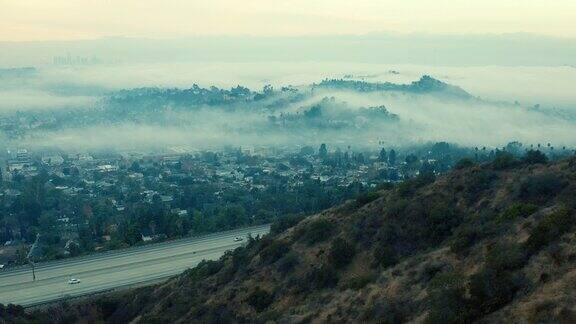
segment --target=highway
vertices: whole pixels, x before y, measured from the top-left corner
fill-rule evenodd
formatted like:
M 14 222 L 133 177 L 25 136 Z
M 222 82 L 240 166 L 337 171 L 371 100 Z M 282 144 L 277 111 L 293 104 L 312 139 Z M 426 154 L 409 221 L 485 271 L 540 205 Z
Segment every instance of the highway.
M 269 230 L 269 225 L 217 233 L 195 238 L 190 238 L 115 251 L 101 253 L 75 258 L 36 264 L 36 281 L 33 280 L 30 266 L 0 270 L 0 304 L 17 304 L 25 306 L 32 306 L 67 298 L 91 294 L 103 291 L 153 282 L 176 275 L 196 265 L 203 260 L 213 260 L 218 258 L 226 251 L 240 246 L 246 242 L 246 237 L 249 233 L 253 236 L 266 234 Z M 67 283 L 71 277 L 80 279 L 81 283 L 73 285 Z M 234 237 L 243 237 L 244 241 L 236 242 Z

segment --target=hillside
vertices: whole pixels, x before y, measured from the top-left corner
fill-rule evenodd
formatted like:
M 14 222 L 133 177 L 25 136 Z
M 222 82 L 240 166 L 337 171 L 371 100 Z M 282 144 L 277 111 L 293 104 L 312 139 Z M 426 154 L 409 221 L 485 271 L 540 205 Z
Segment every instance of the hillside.
M 273 233 L 225 256 L 219 261 L 207 262 L 165 283 L 72 304 L 65 303 L 51 309 L 25 314 L 17 307 L 2 310 L 0 322 L 41 322 L 47 318 L 63 322 L 141 322 L 145 323 L 196 322 L 262 322 L 295 323 L 308 322 L 461 323 L 474 321 L 515 323 L 520 322 L 572 323 L 576 321 L 576 215 L 576 158 L 544 164 L 537 155 L 533 155 L 519 162 L 504 154 L 492 164 L 477 166 L 468 161 L 449 174 L 436 179 L 425 175 L 396 186 L 382 186 L 379 191 L 305 219 L 287 218 L 273 226 Z
M 393 92 L 403 92 L 417 94 L 433 94 L 446 96 L 461 99 L 470 99 L 474 98 L 473 96 L 461 88 L 457 86 L 445 83 L 428 75 L 424 75 L 420 79 L 409 84 L 397 84 L 389 82 L 369 82 L 354 80 L 346 80 L 340 79 L 324 80 L 319 84 L 315 86 L 319 88 L 330 89 L 353 90 L 361 92 L 375 92 L 380 91 L 384 92 L 388 91 Z

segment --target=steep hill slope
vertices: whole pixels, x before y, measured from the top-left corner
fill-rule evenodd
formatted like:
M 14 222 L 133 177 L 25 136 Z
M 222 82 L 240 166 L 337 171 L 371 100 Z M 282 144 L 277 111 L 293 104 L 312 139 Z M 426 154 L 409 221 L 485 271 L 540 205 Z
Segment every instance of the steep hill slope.
M 576 158 L 549 164 L 534 164 L 532 160 L 521 162 L 503 156 L 490 165 L 476 166 L 462 163 L 460 169 L 438 179 L 425 175 L 394 187 L 384 187 L 379 191 L 305 219 L 287 219 L 273 226 L 273 233 L 225 256 L 219 261 L 207 262 L 163 284 L 76 303 L 60 305 L 47 311 L 25 314 L 19 310 L 3 311 L 5 321 L 41 321 L 48 318 L 62 322 L 221 322 L 270 322 L 286 323 L 303 322 L 466 323 L 471 321 L 516 323 L 535 322 L 572 323 L 576 321 L 576 196 Z

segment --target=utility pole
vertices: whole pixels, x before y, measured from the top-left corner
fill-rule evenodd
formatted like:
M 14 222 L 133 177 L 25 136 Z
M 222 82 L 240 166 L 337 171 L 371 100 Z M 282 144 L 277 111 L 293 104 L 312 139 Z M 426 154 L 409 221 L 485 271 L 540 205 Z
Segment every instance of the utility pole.
M 35 271 L 35 265 L 33 261 L 31 260 L 29 260 L 32 270 L 33 280 L 34 281 L 36 280 Z
M 35 265 L 33 260 L 35 255 L 37 254 L 37 249 L 39 249 L 39 243 L 40 235 L 39 232 L 36 236 L 36 240 L 35 241 L 32 245 L 29 252 L 28 253 L 27 258 L 32 268 L 33 280 L 34 281 L 36 280 L 35 271 Z

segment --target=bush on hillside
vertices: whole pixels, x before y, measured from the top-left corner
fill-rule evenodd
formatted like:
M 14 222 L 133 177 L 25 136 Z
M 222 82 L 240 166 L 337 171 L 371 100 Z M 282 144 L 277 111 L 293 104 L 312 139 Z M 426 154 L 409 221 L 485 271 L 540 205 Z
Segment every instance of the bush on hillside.
M 335 286 L 338 282 L 338 274 L 336 270 L 332 266 L 328 265 L 322 265 L 322 266 L 314 268 L 307 273 L 305 279 L 300 283 L 306 287 L 305 291 L 306 290 L 310 290 L 330 288 Z
M 387 268 L 393 266 L 398 263 L 399 259 L 398 255 L 392 246 L 386 244 L 380 243 L 375 248 L 373 253 L 374 259 L 374 264 L 377 266 L 382 266 L 383 268 Z
M 260 257 L 262 261 L 267 264 L 271 264 L 275 262 L 281 258 L 289 252 L 290 248 L 288 244 L 284 242 L 279 240 L 275 240 L 260 252 Z
M 485 269 L 471 276 L 470 281 L 470 290 L 472 310 L 476 317 L 493 312 L 499 309 L 511 301 L 516 293 L 523 284 L 524 278 L 521 273 L 515 273 L 507 271 L 496 271 L 489 269 Z
M 501 244 L 495 244 L 489 247 L 486 257 L 485 267 L 490 270 L 498 272 L 507 271 L 514 271 L 524 266 L 527 260 L 525 251 L 521 245 L 517 244 Z
M 260 257 L 262 262 L 270 264 L 277 261 L 287 253 L 290 251 L 290 246 L 285 241 L 275 240 L 260 252 Z
M 369 284 L 370 283 L 375 281 L 377 277 L 375 274 L 371 273 L 362 273 L 364 274 L 360 274 L 354 275 L 347 280 L 343 288 L 348 289 L 358 290 L 363 288 Z
M 519 189 L 519 198 L 525 201 L 537 204 L 542 204 L 555 197 L 568 183 L 558 176 L 553 174 L 544 174 L 529 177 L 522 182 Z
M 401 301 L 388 299 L 376 299 L 367 308 L 362 315 L 362 319 L 369 322 L 386 323 L 394 324 L 407 322 L 405 319 L 410 312 L 410 310 L 406 309 Z
M 341 238 L 337 238 L 332 242 L 329 253 L 329 258 L 331 262 L 336 268 L 340 268 L 344 267 L 349 264 L 356 254 L 356 250 L 354 245 L 348 241 Z
M 455 164 L 454 168 L 458 170 L 469 168 L 475 165 L 475 163 L 472 159 L 468 158 L 462 158 Z
M 266 291 L 258 287 L 248 296 L 247 300 L 248 304 L 253 307 L 259 312 L 263 311 L 271 305 L 274 300 L 273 295 Z
M 376 188 L 377 191 L 381 191 L 390 190 L 394 188 L 396 188 L 395 187 L 394 183 L 390 182 L 383 182 L 379 184 L 378 184 Z
M 557 239 L 563 234 L 569 231 L 576 223 L 576 218 L 568 209 L 560 209 L 546 216 L 533 228 L 529 237 L 525 244 L 526 247 L 529 253 L 536 253 L 545 246 Z
M 273 234 L 279 234 L 296 225 L 302 220 L 304 219 L 304 215 L 288 215 L 278 219 L 271 225 L 270 232 Z
M 468 200 L 471 201 L 475 201 L 482 192 L 491 188 L 492 184 L 497 178 L 496 172 L 489 170 L 475 170 L 469 173 L 464 186 Z
M 292 272 L 300 262 L 298 257 L 296 253 L 292 252 L 289 252 L 281 258 L 278 262 L 278 271 L 282 273 L 282 274 L 286 274 Z
M 100 299 L 95 302 L 95 303 L 103 317 L 107 318 L 111 316 L 117 311 L 119 307 L 119 303 L 117 301 L 113 301 L 109 299 Z
M 521 217 L 525 218 L 531 215 L 536 212 L 538 208 L 535 204 L 516 203 L 511 206 L 498 215 L 497 220 L 498 222 L 502 222 L 511 221 Z
M 459 229 L 455 232 L 451 241 L 449 245 L 452 252 L 460 256 L 463 256 L 467 254 L 469 250 L 469 248 L 476 244 L 481 238 L 481 234 L 474 227 L 468 226 Z
M 309 245 L 312 245 L 323 241 L 328 239 L 332 236 L 335 226 L 333 222 L 323 218 L 314 220 L 299 229 L 299 233 L 297 234 L 303 241 Z
M 433 183 L 435 180 L 435 175 L 431 172 L 425 172 L 420 174 L 416 177 L 405 181 L 399 184 L 397 191 L 400 196 L 405 198 L 411 196 L 420 188 L 429 184 Z
M 195 267 L 186 271 L 184 274 L 186 276 L 194 281 L 199 281 L 215 274 L 223 268 L 224 264 L 221 260 L 214 261 L 208 260 L 203 260 Z
M 517 270 L 523 267 L 527 260 L 526 253 L 523 247 L 518 244 L 513 243 L 511 244 L 496 244 L 489 247 L 486 257 L 486 261 L 483 269 L 470 277 L 469 291 L 472 308 L 475 316 L 479 316 L 493 312 L 499 309 L 511 301 L 514 297 L 517 291 L 520 290 L 525 283 L 525 279 L 522 273 Z
M 435 324 L 454 323 L 468 323 L 472 320 L 472 315 L 469 308 L 469 304 L 465 297 L 466 289 L 466 282 L 464 277 L 457 273 L 453 272 L 444 272 L 438 274 L 431 280 L 427 290 L 429 295 L 428 299 L 430 307 L 428 318 L 426 319 L 427 323 Z
M 4 313 L 15 317 L 24 316 L 25 314 L 25 310 L 23 306 L 17 305 L 12 304 L 4 305 L 0 303 L 0 314 L 4 314 Z
M 364 193 L 360 195 L 356 198 L 356 206 L 359 207 L 363 206 L 379 198 L 380 196 L 377 192 L 371 191 L 370 192 Z
M 528 164 L 544 164 L 548 162 L 548 160 L 547 156 L 540 151 L 538 150 L 528 150 L 522 159 L 522 162 Z
M 454 208 L 446 204 L 441 204 L 433 207 L 432 208 L 427 219 L 427 236 L 432 242 L 439 243 L 452 234 L 452 230 L 462 223 L 462 218 L 456 211 Z
M 514 167 L 518 165 L 518 162 L 513 155 L 507 152 L 498 152 L 496 158 L 492 161 L 491 165 L 493 169 L 498 170 L 503 170 L 508 169 Z

